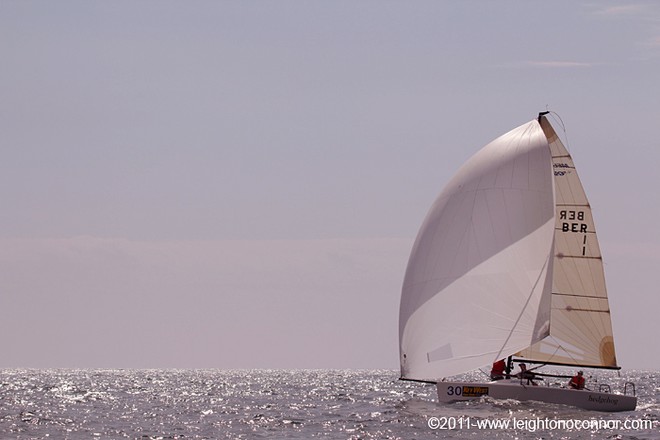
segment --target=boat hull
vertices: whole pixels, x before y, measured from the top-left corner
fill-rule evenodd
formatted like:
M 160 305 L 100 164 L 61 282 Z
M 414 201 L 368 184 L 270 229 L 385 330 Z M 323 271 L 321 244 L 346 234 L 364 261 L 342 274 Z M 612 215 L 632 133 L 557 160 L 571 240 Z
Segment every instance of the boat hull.
M 480 383 L 458 382 L 438 382 L 437 387 L 439 402 L 449 402 L 465 400 L 479 399 L 483 396 L 488 396 L 497 399 L 513 399 L 521 401 L 529 400 L 568 405 L 590 410 L 610 412 L 631 411 L 636 408 L 637 398 L 633 396 L 572 389 L 521 384 L 519 380 L 505 380 L 494 382 Z

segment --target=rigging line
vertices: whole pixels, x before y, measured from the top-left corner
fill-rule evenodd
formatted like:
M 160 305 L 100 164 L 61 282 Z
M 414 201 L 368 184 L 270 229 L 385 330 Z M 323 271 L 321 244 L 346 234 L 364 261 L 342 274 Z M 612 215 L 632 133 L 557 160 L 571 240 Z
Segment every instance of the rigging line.
M 550 357 L 548 361 L 546 361 L 546 363 L 542 363 L 542 364 L 529 370 L 530 371 L 534 369 L 540 368 L 545 366 L 547 365 L 547 362 L 551 361 L 554 356 L 557 352 L 559 348 L 558 346 L 555 350 L 555 351 Z M 533 356 L 529 356 L 532 358 L 533 358 Z M 552 337 L 550 334 L 549 337 Z
M 567 133 L 565 125 L 559 114 L 553 111 L 550 111 L 550 114 L 556 122 L 558 121 L 561 126 L 564 136 L 566 142 L 566 146 L 565 144 L 567 150 L 570 151 L 570 147 L 569 145 Z
M 547 365 L 547 362 L 549 362 L 555 355 L 559 349 L 559 345 L 555 350 L 553 354 L 552 354 L 549 359 L 551 359 L 540 365 L 529 370 L 531 371 L 535 369 L 541 368 Z M 553 339 L 555 338 L 551 336 Z
M 517 318 L 507 337 L 499 351 L 497 355 L 496 359 L 500 359 L 503 350 L 506 345 L 510 339 L 514 331 L 522 317 L 533 295 L 538 284 L 546 270 L 548 263 L 552 257 L 552 253 L 549 253 L 540 272 L 538 277 L 533 286 L 528 297 Z M 541 291 L 541 296 L 543 293 Z
M 533 373 L 537 376 L 547 377 L 560 378 L 571 378 L 574 376 L 568 375 L 563 375 L 549 374 L 541 373 L 535 372 L 537 373 Z M 543 364 L 544 366 L 548 364 Z
M 552 359 L 556 354 L 560 347 L 558 343 L 557 346 L 555 349 L 555 350 L 551 356 L 550 355 L 549 361 L 553 360 Z M 541 366 L 543 366 L 547 365 L 547 363 L 545 363 Z M 551 336 L 551 337 L 554 341 L 555 338 Z
M 564 352 L 575 364 L 579 364 L 579 363 L 566 348 L 563 347 L 554 337 L 555 336 L 550 335 L 551 339 L 556 343 L 557 347 L 555 350 L 555 354 L 554 352 L 552 356 L 551 355 L 550 362 L 554 356 L 560 348 L 564 351 Z

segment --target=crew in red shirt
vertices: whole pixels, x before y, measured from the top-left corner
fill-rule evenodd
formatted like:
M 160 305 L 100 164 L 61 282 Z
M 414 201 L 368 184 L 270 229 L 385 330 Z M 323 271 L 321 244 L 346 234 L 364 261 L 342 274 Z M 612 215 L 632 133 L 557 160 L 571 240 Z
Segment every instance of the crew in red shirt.
M 582 371 L 578 371 L 577 375 L 572 378 L 569 382 L 569 384 L 568 384 L 570 388 L 575 389 L 581 390 L 585 388 L 585 380 L 583 376 L 583 372 Z
M 493 380 L 500 380 L 504 379 L 504 374 L 506 366 L 504 361 L 503 359 L 494 363 L 492 367 L 490 375 L 492 381 Z

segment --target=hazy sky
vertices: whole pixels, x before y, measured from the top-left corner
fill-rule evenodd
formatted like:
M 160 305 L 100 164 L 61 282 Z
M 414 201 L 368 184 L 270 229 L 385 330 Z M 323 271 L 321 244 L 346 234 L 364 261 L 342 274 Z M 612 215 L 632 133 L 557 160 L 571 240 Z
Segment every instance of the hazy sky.
M 660 239 L 657 224 L 660 214 L 660 5 L 656 2 L 320 1 L 236 2 L 72 2 L 1 1 L 0 6 L 0 301 L 1 367 L 398 368 L 398 310 L 401 284 L 412 242 L 432 201 L 457 168 L 484 144 L 548 108 L 562 116 L 571 151 L 592 204 L 604 256 L 619 363 L 625 368 L 660 368 L 658 334 Z

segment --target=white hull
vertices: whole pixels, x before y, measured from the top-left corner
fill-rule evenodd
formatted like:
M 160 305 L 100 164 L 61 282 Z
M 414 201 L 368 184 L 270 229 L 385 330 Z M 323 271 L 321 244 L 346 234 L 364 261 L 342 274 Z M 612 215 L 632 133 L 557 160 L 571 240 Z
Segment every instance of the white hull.
M 513 399 L 521 401 L 529 400 L 568 405 L 590 410 L 611 412 L 622 411 L 632 411 L 636 408 L 637 398 L 633 396 L 553 387 L 524 385 L 518 380 L 502 380 L 502 381 L 482 383 L 456 382 L 438 382 L 437 387 L 439 402 L 445 402 L 478 399 L 485 395 L 497 399 Z

